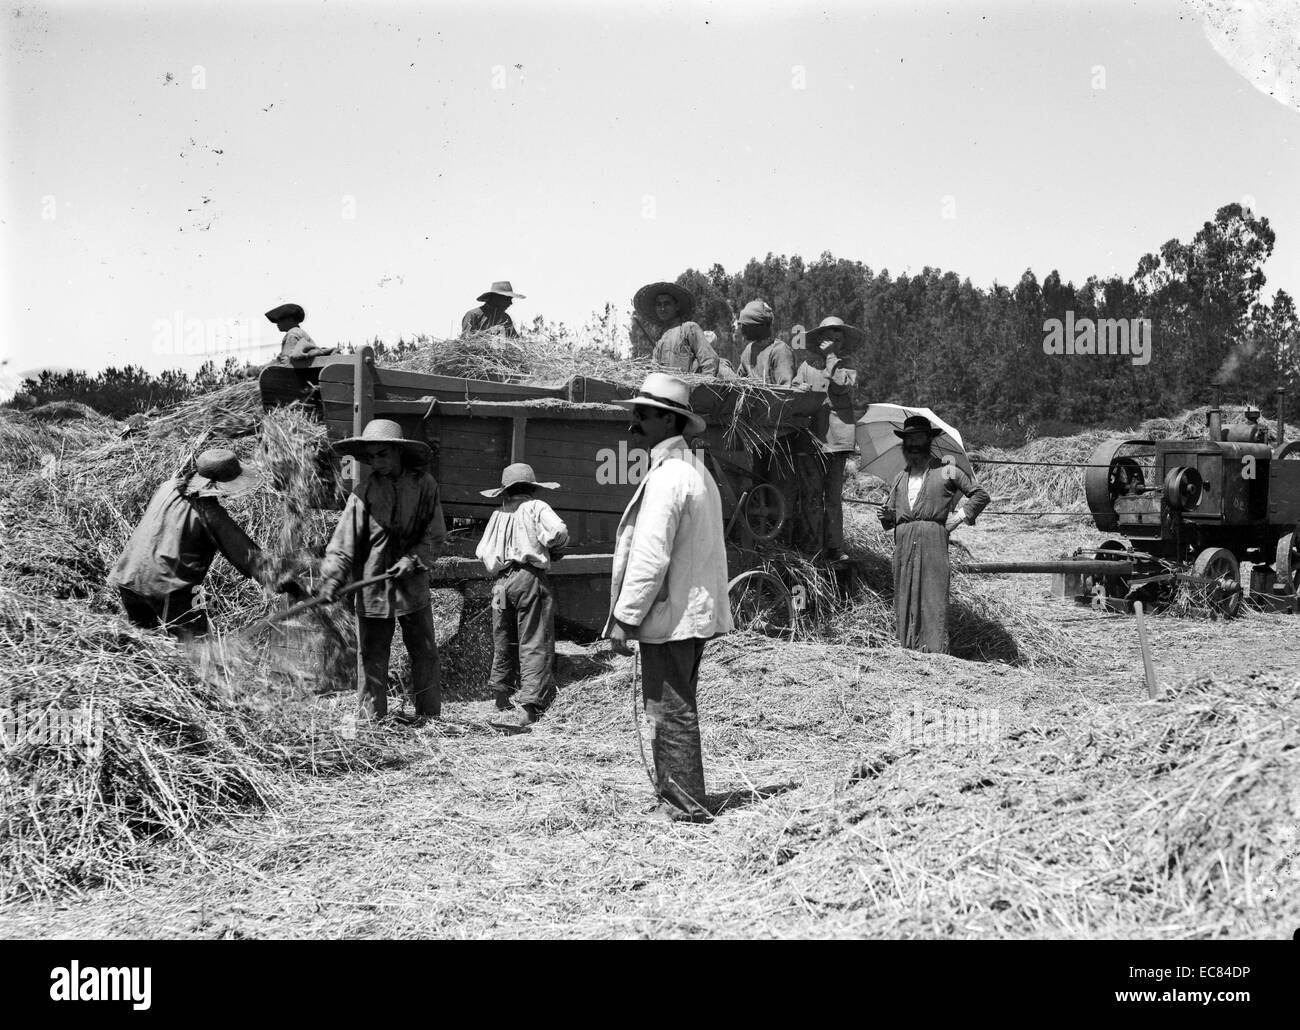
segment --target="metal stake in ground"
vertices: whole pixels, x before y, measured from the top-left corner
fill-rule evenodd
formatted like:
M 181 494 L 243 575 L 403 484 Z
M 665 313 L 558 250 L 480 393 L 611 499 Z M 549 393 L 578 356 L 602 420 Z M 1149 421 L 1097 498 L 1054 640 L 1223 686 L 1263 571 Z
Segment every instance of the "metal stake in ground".
M 1157 700 L 1162 693 L 1156 682 L 1152 660 L 1150 653 L 1142 602 L 1135 600 L 1133 606 L 1137 622 L 1140 646 L 1144 665 L 1145 679 L 1149 700 Z

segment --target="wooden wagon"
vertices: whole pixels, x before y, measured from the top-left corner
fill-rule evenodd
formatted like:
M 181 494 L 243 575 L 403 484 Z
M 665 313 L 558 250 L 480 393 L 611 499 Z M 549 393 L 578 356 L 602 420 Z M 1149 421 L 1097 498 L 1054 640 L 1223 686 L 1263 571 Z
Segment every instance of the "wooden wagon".
M 498 503 L 483 497 L 480 491 L 498 486 L 501 469 L 513 462 L 528 462 L 542 479 L 562 484 L 549 500 L 570 529 L 570 545 L 551 573 L 563 627 L 579 639 L 600 633 L 608 612 L 612 556 L 617 525 L 646 465 L 645 452 L 630 448 L 626 436 L 628 411 L 610 402 L 632 396 L 630 389 L 580 376 L 559 387 L 541 387 L 398 370 L 377 365 L 368 346 L 350 357 L 329 357 L 265 368 L 258 379 L 264 404 L 269 407 L 299 401 L 315 407 L 333 440 L 358 435 L 372 417 L 396 420 L 409 438 L 425 440 L 432 449 L 431 472 L 438 481 L 451 538 L 449 553 L 432 572 L 435 586 L 456 586 L 472 597 L 486 594 L 488 575 L 473 553 L 487 520 Z M 795 427 L 823 403 L 824 394 L 748 387 L 717 380 L 694 388 L 691 405 L 707 420 L 706 432 L 692 442 L 718 481 L 726 526 L 733 604 L 747 621 L 777 631 L 792 625 L 795 617 L 788 588 L 777 575 L 762 569 L 761 545 L 776 536 L 792 507 L 778 486 L 762 481 L 753 461 L 754 435 L 775 439 L 779 429 Z M 365 465 L 344 458 L 339 472 L 347 489 L 365 472 Z M 749 428 L 749 449 L 733 430 L 739 419 Z

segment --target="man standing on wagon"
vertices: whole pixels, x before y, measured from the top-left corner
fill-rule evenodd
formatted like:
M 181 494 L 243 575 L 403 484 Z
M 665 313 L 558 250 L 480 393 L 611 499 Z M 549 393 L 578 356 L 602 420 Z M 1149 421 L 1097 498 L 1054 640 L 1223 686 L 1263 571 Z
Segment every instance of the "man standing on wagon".
M 633 301 L 634 308 L 642 320 L 641 331 L 652 338 L 655 330 L 646 326 L 658 327 L 659 334 L 652 353 L 654 361 L 674 372 L 717 376 L 721 360 L 700 326 L 689 319 L 694 310 L 695 302 L 690 292 L 673 283 L 657 282 L 644 286 L 636 292 Z
M 660 818 L 703 821 L 711 817 L 707 808 L 697 707 L 698 674 L 706 642 L 734 629 L 728 596 L 728 578 L 721 501 L 715 480 L 685 442 L 685 433 L 700 434 L 705 428 L 704 420 L 692 412 L 688 384 L 673 375 L 651 373 L 634 399 L 616 402 L 632 410 L 629 433 L 636 444 L 649 450 L 650 466 L 627 507 L 617 530 L 611 582 L 611 611 L 603 633 L 620 653 L 630 653 L 627 640 L 639 640 L 645 713 L 651 729 L 651 744 Z
M 847 560 L 843 550 L 843 518 L 842 495 L 846 460 L 856 449 L 856 416 L 852 400 L 858 374 L 844 352 L 855 350 L 864 338 L 864 333 L 836 316 L 827 316 L 817 328 L 805 334 L 807 345 L 805 362 L 794 375 L 793 385 L 795 389 L 827 393 L 827 399 L 814 421 L 813 429 L 820 453 L 808 449 L 796 458 L 802 483 L 805 542 L 805 550 L 823 550 L 827 560 L 836 563 Z

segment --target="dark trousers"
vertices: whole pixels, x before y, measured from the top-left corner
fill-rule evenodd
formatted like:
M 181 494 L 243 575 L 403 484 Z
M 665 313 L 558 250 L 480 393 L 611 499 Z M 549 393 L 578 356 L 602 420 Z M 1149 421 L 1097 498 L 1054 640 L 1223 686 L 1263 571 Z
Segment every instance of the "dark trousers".
M 358 641 L 362 652 L 365 675 L 363 683 L 358 684 L 358 701 L 363 715 L 373 719 L 387 714 L 387 684 L 392 639 L 396 623 L 400 622 L 403 640 L 412 662 L 412 693 L 416 716 L 439 716 L 441 704 L 440 659 L 436 640 L 431 607 L 427 606 L 417 611 L 392 619 L 357 615 Z
M 507 697 L 518 688 L 517 705 L 532 705 L 537 714 L 545 711 L 553 701 L 556 691 L 554 668 L 555 648 L 555 601 L 548 577 L 544 571 L 528 566 L 515 569 L 499 577 L 493 584 L 492 608 L 493 658 L 489 682 L 494 692 Z
M 660 798 L 681 807 L 686 807 L 678 793 L 686 795 L 686 800 L 704 807 L 706 799 L 696 694 L 699 668 L 706 642 L 703 638 L 693 638 L 657 644 L 641 643 L 640 648 L 645 712 L 650 728 L 652 753 L 657 792 Z
M 800 481 L 800 497 L 797 506 L 797 524 L 796 545 L 808 554 L 824 550 L 840 550 L 843 546 L 843 493 L 847 453 L 821 453 L 808 448 L 797 454 L 796 460 Z
M 141 595 L 123 587 L 119 587 L 119 594 L 125 614 L 132 623 L 142 628 L 151 629 L 161 627 L 174 637 L 182 639 L 204 636 L 209 632 L 209 623 L 205 611 L 193 607 L 193 590 L 182 590 L 156 597 Z

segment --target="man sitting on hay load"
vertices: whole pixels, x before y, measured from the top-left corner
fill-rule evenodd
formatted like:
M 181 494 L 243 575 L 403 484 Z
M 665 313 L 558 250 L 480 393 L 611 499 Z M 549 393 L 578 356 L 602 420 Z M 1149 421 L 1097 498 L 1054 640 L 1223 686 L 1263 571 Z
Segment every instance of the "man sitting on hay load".
M 412 663 L 412 690 L 416 720 L 422 722 L 440 715 L 441 700 L 439 655 L 432 616 L 429 569 L 446 548 L 447 535 L 436 480 L 424 469 L 432 452 L 426 443 L 405 439 L 398 423 L 385 419 L 371 419 L 361 435 L 337 442 L 334 450 L 370 464 L 372 474 L 352 490 L 329 544 L 321 568 L 321 596 L 331 602 L 349 581 L 382 577 L 382 581 L 363 587 L 356 601 L 357 637 L 364 667 L 363 682 L 357 683 L 360 712 L 372 720 L 387 715 L 388 672 L 392 637 L 398 622 Z
M 694 297 L 684 288 L 668 282 L 656 282 L 644 286 L 636 292 L 633 301 L 634 308 L 641 320 L 641 331 L 654 341 L 653 360 L 671 371 L 715 376 L 719 374 L 720 358 L 708 340 L 704 331 L 695 321 L 688 321 L 695 307 Z M 652 327 L 658 327 L 659 334 L 656 338 Z
M 462 320 L 462 334 L 476 332 L 491 332 L 514 338 L 517 334 L 512 318 L 506 313 L 514 299 L 525 299 L 525 295 L 514 292 L 510 281 L 498 281 L 493 283 L 490 289 L 476 298 L 481 303 L 481 307 L 472 309 L 465 314 Z

